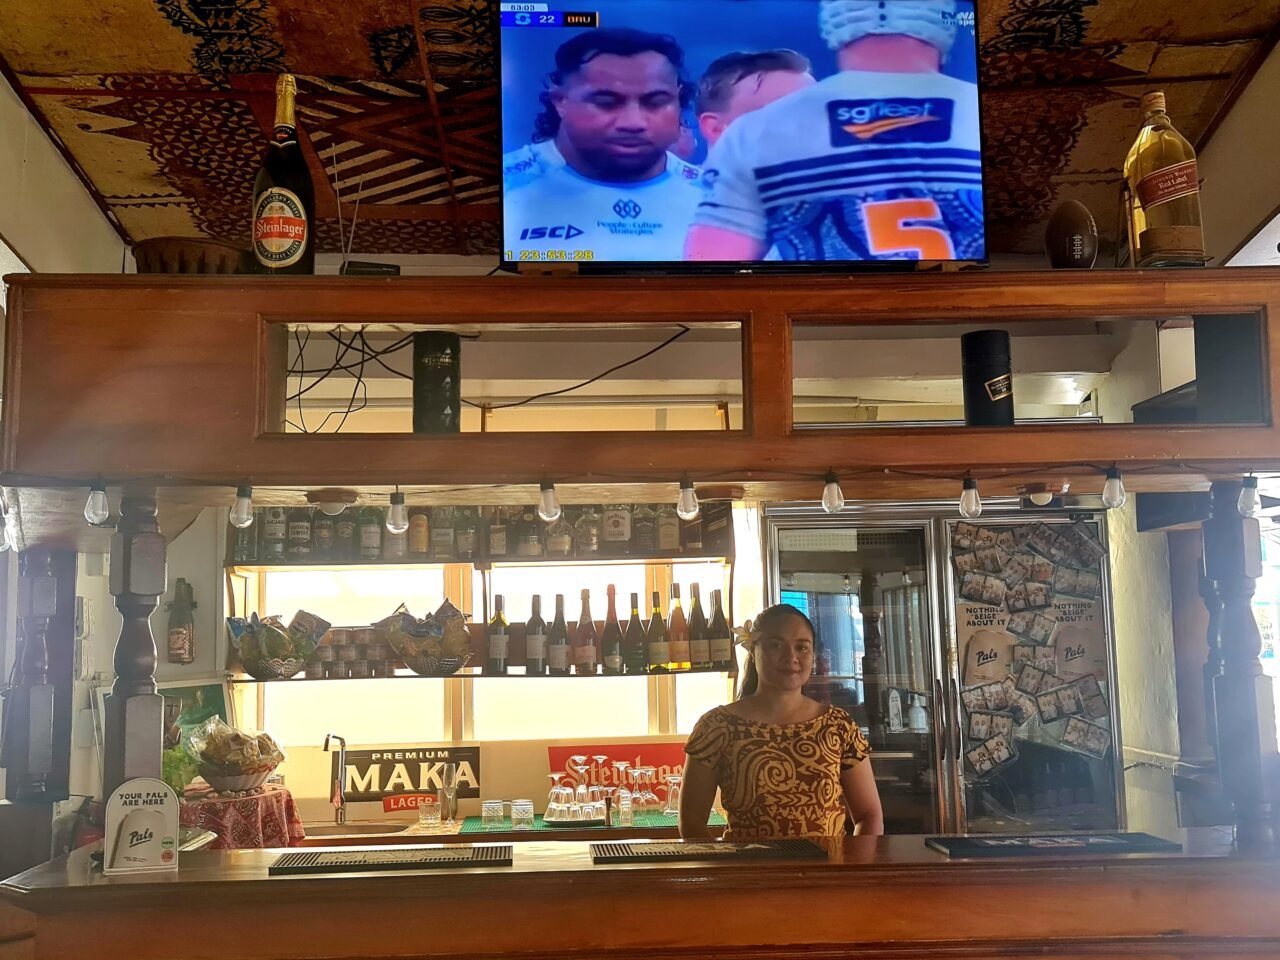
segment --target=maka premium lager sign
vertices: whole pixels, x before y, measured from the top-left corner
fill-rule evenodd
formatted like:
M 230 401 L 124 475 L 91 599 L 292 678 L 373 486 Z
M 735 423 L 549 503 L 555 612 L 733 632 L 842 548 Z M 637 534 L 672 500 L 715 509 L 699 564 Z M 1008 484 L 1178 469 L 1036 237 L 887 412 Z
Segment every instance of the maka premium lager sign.
M 374 750 L 351 750 L 346 753 L 346 769 L 342 775 L 347 802 L 377 801 L 389 796 L 404 794 L 433 794 L 443 787 L 442 777 L 447 763 L 457 764 L 458 798 L 464 799 L 480 797 L 480 747 L 399 747 Z M 330 780 L 338 778 L 338 754 L 334 753 Z

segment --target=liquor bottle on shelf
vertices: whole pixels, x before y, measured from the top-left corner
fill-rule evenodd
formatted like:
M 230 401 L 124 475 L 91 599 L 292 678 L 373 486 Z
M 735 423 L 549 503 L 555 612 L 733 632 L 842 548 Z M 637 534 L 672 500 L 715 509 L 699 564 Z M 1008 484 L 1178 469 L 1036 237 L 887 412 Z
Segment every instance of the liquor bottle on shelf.
M 681 553 L 695 555 L 703 553 L 703 515 L 700 511 L 693 519 L 681 521 Z
M 670 653 L 670 645 L 666 626 L 661 609 L 659 591 L 654 591 L 652 595 L 652 610 L 646 636 L 646 671 L 651 674 L 669 673 Z
M 175 664 L 190 664 L 195 660 L 194 640 L 194 620 L 193 611 L 197 605 L 193 598 L 192 587 L 186 579 L 178 578 L 175 585 L 174 600 L 167 605 L 170 614 L 168 623 L 167 642 L 168 662 Z
M 712 669 L 736 674 L 736 659 L 734 655 L 732 634 L 722 607 L 722 593 L 718 589 L 711 592 L 712 615 L 707 627 L 708 640 L 712 665 Z
M 383 531 L 381 556 L 383 560 L 402 561 L 408 557 L 408 531 L 406 530 L 396 533 L 388 529 Z
M 383 528 L 383 518 L 382 511 L 377 507 L 370 505 L 361 509 L 358 521 L 359 553 L 359 560 L 376 560 L 381 557 Z
M 510 639 L 507 620 L 504 613 L 504 603 L 502 595 L 494 595 L 494 614 L 488 625 L 488 655 L 483 671 L 483 675 L 496 676 L 505 676 L 508 672 L 509 644 Z
M 284 507 L 269 507 L 264 512 L 262 531 L 261 559 L 268 562 L 280 562 L 285 559 L 288 534 L 288 513 Z
M 539 557 L 543 556 L 542 523 L 532 506 L 527 506 L 522 511 L 518 522 L 516 552 L 518 557 Z
M 707 671 L 711 669 L 710 647 L 708 631 L 708 623 L 702 608 L 700 598 L 700 586 L 696 583 L 690 585 L 691 607 L 688 617 L 688 627 L 690 646 L 690 657 L 691 669 L 695 671 Z
M 1206 261 L 1201 214 L 1198 166 L 1194 148 L 1173 126 L 1167 114 L 1165 94 L 1157 91 L 1146 94 L 1140 101 L 1145 120 L 1124 165 L 1130 253 L 1133 266 L 1142 267 L 1203 266 Z
M 554 521 L 546 526 L 545 533 L 546 555 L 550 557 L 567 558 L 572 556 L 574 545 L 574 528 L 569 522 L 563 510 L 561 515 Z
M 348 507 L 334 519 L 334 544 L 332 555 L 335 560 L 348 561 L 358 558 L 358 549 L 359 537 L 358 529 L 359 523 L 359 511 L 354 507 Z
M 509 548 L 509 525 L 507 508 L 499 506 L 492 508 L 487 528 L 487 556 L 491 559 L 501 559 L 508 556 Z
M 603 671 L 606 675 L 622 675 L 624 671 L 623 634 L 617 617 L 616 606 L 616 587 L 611 583 L 607 588 L 607 614 L 600 642 Z
M 478 527 L 475 507 L 460 507 L 455 509 L 454 527 L 455 549 L 456 557 L 461 560 L 471 560 L 476 557 L 478 544 Z
M 649 504 L 637 504 L 632 513 L 632 535 L 634 552 L 641 556 L 651 556 L 657 552 L 657 515 Z
M 257 544 L 258 532 L 263 522 L 262 512 L 260 510 L 255 517 L 256 522 L 251 526 L 239 529 L 236 533 L 236 538 L 233 550 L 233 560 L 237 563 L 249 563 L 257 560 Z
M 547 671 L 547 626 L 541 615 L 541 595 L 533 595 L 532 600 L 532 613 L 526 625 L 526 676 L 544 676 Z
M 601 521 L 601 553 L 607 556 L 629 556 L 632 550 L 632 517 L 630 504 L 610 504 L 605 506 Z
M 598 662 L 600 645 L 595 623 L 590 612 L 589 590 L 583 589 L 581 593 L 582 607 L 574 639 L 574 656 L 575 670 L 578 675 L 595 675 L 598 671 Z
M 593 505 L 586 505 L 575 523 L 575 541 L 576 555 L 581 558 L 594 558 L 600 556 L 601 540 L 601 520 Z
M 664 555 L 676 555 L 680 553 L 681 537 L 681 522 L 673 504 L 662 504 L 657 513 L 657 530 L 658 552 Z
M 410 513 L 408 536 L 408 552 L 410 557 L 420 560 L 427 560 L 430 556 L 430 529 L 429 510 L 425 507 L 414 507 Z
M 455 559 L 455 540 L 454 511 L 452 507 L 437 507 L 432 513 L 430 520 L 431 555 L 434 560 L 445 561 Z
M 631 615 L 623 639 L 623 657 L 625 674 L 632 675 L 645 674 L 647 670 L 646 633 L 640 616 L 639 593 L 631 593 Z
M 254 255 L 260 272 L 271 274 L 314 274 L 314 224 L 315 206 L 313 186 L 309 170 L 298 140 L 295 103 L 297 82 L 291 74 L 278 77 L 276 88 L 277 101 L 273 133 L 254 182 L 251 232 Z
M 318 509 L 313 516 L 312 525 L 313 547 L 313 558 L 325 560 L 332 559 L 334 555 L 335 531 L 335 525 L 334 518 Z
M 305 561 L 311 558 L 312 548 L 312 525 L 310 507 L 295 507 L 288 512 L 287 535 L 288 544 L 287 551 L 288 559 L 293 562 Z
M 572 649 L 569 639 L 567 626 L 564 615 L 564 595 L 556 594 L 556 612 L 547 637 L 547 649 L 548 672 L 551 676 L 570 676 L 570 653 Z
M 691 667 L 690 656 L 690 638 L 688 626 L 681 604 L 680 590 L 679 585 L 673 583 L 671 587 L 671 597 L 667 628 L 670 655 L 669 668 L 670 672 L 682 672 L 689 671 Z

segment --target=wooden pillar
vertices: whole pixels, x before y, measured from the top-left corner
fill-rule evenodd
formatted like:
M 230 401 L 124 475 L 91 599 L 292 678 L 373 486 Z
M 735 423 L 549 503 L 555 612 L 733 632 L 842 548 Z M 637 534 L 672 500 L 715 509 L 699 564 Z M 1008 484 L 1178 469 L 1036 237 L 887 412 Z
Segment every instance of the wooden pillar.
M 1214 765 L 1212 724 L 1210 662 L 1215 676 L 1221 663 L 1216 656 L 1216 618 L 1209 598 L 1204 596 L 1204 585 L 1213 583 L 1204 575 L 1203 542 L 1200 530 L 1177 530 L 1166 533 L 1169 557 L 1180 759 L 1185 763 L 1204 768 Z
M 1260 660 L 1261 638 L 1251 605 L 1256 579 L 1262 575 L 1259 522 L 1241 516 L 1236 506 L 1240 482 L 1214 482 L 1211 491 L 1211 516 L 1203 525 L 1206 576 L 1212 581 L 1221 604 L 1219 628 L 1222 671 L 1213 678 L 1218 764 L 1223 791 L 1233 807 L 1237 845 L 1247 849 L 1270 848 L 1274 843 L 1267 775 L 1277 753 L 1272 679 L 1264 675 Z
M 163 698 L 156 692 L 155 675 L 157 651 L 149 620 L 167 586 L 166 546 L 157 521 L 157 506 L 154 497 L 126 493 L 122 499 L 121 514 L 111 545 L 110 568 L 110 589 L 123 620 L 114 655 L 115 682 L 105 704 L 104 797 L 129 778 L 160 777 L 163 736 Z
M 6 769 L 5 796 L 11 801 L 35 801 L 45 799 L 49 778 L 54 774 L 54 687 L 49 678 L 49 655 L 47 640 L 50 622 L 56 611 L 57 581 L 53 573 L 49 552 L 34 549 L 21 554 L 18 587 L 18 627 L 19 649 L 13 688 L 6 693 L 3 741 L 0 745 L 0 765 Z

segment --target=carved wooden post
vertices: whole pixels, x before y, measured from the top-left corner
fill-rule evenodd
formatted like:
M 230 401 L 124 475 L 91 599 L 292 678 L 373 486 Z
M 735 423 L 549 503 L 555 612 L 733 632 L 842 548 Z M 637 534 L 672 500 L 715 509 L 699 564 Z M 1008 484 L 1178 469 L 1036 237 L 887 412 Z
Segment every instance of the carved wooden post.
M 110 588 L 123 621 L 114 654 L 115 682 L 105 704 L 105 732 L 104 795 L 109 795 L 121 782 L 138 777 L 161 777 L 163 698 L 157 693 L 154 677 L 157 653 L 149 619 L 167 586 L 166 547 L 156 519 L 157 507 L 154 497 L 125 494 L 122 500 L 120 519 L 111 543 Z
M 1258 520 L 1241 517 L 1236 506 L 1240 483 L 1219 481 L 1211 486 L 1211 517 L 1203 525 L 1206 575 L 1213 580 L 1221 603 L 1219 626 L 1222 669 L 1213 680 L 1214 692 L 1213 710 L 1216 716 L 1218 766 L 1223 790 L 1233 807 L 1237 845 L 1252 849 L 1271 847 L 1274 839 L 1266 771 L 1275 760 L 1277 750 L 1272 680 L 1264 675 L 1260 661 L 1261 638 L 1251 605 L 1256 580 L 1261 574 L 1260 537 Z
M 21 554 L 18 587 L 18 625 L 20 646 L 13 689 L 7 692 L 3 742 L 0 746 L 0 765 L 6 768 L 6 798 L 15 801 L 42 799 L 53 764 L 54 688 L 49 681 L 47 637 L 51 618 L 56 612 L 57 582 L 52 570 L 50 555 L 45 551 L 28 551 Z
M 1214 705 L 1216 678 L 1222 674 L 1221 629 L 1222 600 L 1218 594 L 1215 582 L 1206 574 L 1202 573 L 1199 583 L 1199 592 L 1208 613 L 1207 637 L 1208 649 L 1208 656 L 1203 669 L 1205 726 L 1208 743 L 1216 750 L 1217 738 L 1217 723 Z

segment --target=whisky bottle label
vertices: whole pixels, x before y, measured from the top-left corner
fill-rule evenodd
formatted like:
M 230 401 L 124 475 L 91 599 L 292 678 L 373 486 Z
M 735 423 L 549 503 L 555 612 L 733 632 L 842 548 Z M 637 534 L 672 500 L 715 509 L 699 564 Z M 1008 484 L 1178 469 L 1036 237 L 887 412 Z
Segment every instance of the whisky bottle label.
M 1155 171 L 1139 181 L 1137 192 L 1142 206 L 1148 209 L 1184 197 L 1199 193 L 1199 185 L 1197 161 L 1193 159 Z
M 984 387 L 991 401 L 995 402 L 1012 396 L 1012 380 L 1011 375 L 1006 374 L 994 378 L 985 382 Z
M 264 266 L 276 268 L 291 266 L 303 257 L 308 243 L 306 212 L 300 199 L 295 193 L 282 187 L 269 187 L 255 199 L 253 221 L 253 247 L 256 258 Z

